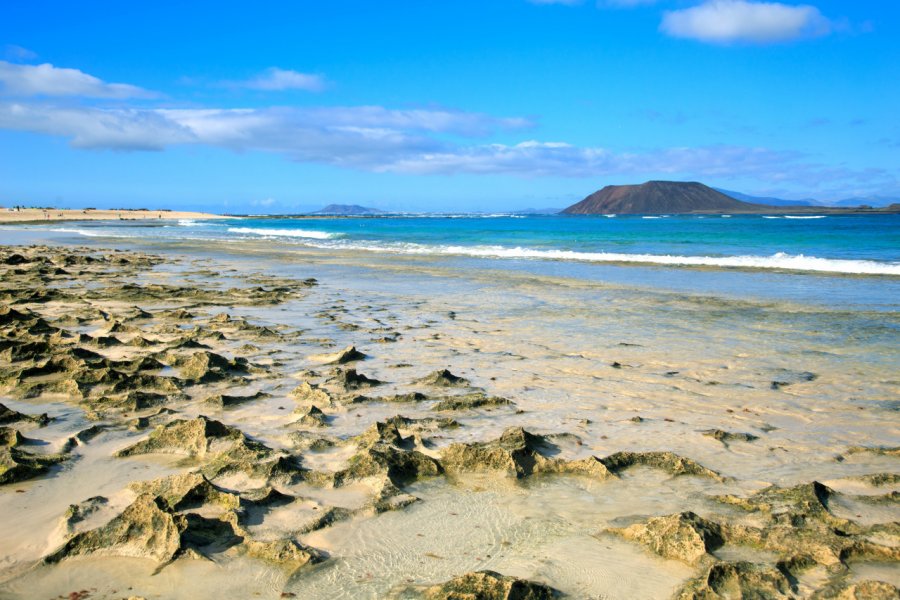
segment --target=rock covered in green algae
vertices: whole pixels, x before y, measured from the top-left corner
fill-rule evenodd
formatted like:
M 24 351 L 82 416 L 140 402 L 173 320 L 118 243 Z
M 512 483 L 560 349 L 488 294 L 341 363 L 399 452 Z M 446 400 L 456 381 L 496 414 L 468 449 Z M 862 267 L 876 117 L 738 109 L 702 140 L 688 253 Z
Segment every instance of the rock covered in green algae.
M 361 450 L 351 457 L 349 466 L 333 475 L 334 485 L 342 485 L 347 482 L 381 475 L 385 475 L 398 486 L 411 481 L 423 477 L 440 475 L 443 471 L 441 465 L 438 461 L 416 450 L 405 450 L 386 443 L 378 443 Z
M 423 597 L 427 600 L 549 600 L 561 596 L 558 592 L 546 585 L 539 583 L 504 575 L 493 571 L 484 570 L 465 574 L 457 577 L 445 583 L 433 586 L 424 590 Z
M 790 580 L 784 573 L 776 568 L 745 562 L 717 562 L 704 571 L 700 576 L 688 582 L 676 595 L 676 600 L 732 600 L 736 599 L 757 600 L 795 599 Z
M 355 361 L 365 359 L 366 355 L 357 350 L 355 346 L 351 345 L 335 353 L 327 354 L 321 354 L 310 356 L 310 359 L 321 364 L 344 364 Z
M 490 408 L 504 406 L 512 406 L 513 404 L 510 400 L 500 397 L 487 395 L 482 392 L 474 392 L 472 393 L 443 397 L 432 409 L 436 411 L 446 411 L 469 410 L 480 408 Z
M 45 425 L 49 422 L 49 418 L 47 414 L 35 415 L 28 415 L 11 409 L 0 402 L 0 425 L 5 425 L 27 423 L 35 423 L 41 426 Z
M 204 456 L 209 450 L 212 443 L 219 440 L 232 441 L 237 441 L 245 437 L 238 429 L 227 426 L 220 422 L 203 416 L 191 420 L 177 419 L 165 425 L 158 426 L 147 439 L 119 451 L 116 455 L 122 457 L 154 453 L 167 453 L 186 454 L 190 456 Z
M 327 417 L 323 411 L 313 404 L 303 415 L 302 415 L 298 422 L 302 425 L 309 427 L 323 427 L 327 425 Z
M 179 356 L 174 363 L 175 367 L 179 369 L 179 374 L 185 379 L 196 382 L 206 383 L 224 380 L 247 374 L 249 365 L 247 360 L 239 357 L 234 359 L 230 359 L 210 351 L 198 351 L 185 358 Z
M 334 399 L 328 391 L 314 384 L 304 381 L 291 391 L 289 395 L 301 402 L 314 404 L 322 406 L 331 407 L 335 405 Z
M 326 382 L 343 392 L 349 392 L 381 385 L 383 382 L 360 373 L 352 369 L 336 369 Z
M 708 477 L 717 480 L 723 480 L 720 474 L 703 466 L 691 459 L 666 451 L 650 451 L 646 452 L 618 452 L 602 459 L 603 464 L 613 473 L 617 474 L 629 468 L 636 466 L 646 466 L 656 468 L 676 476 L 683 475 L 692 475 Z
M 187 523 L 184 517 L 167 512 L 160 507 L 156 498 L 150 494 L 142 494 L 118 516 L 102 527 L 75 535 L 56 551 L 45 557 L 45 562 L 54 563 L 71 556 L 84 555 L 100 555 L 151 558 L 161 563 L 170 561 L 181 548 L 181 534 L 186 529 Z
M 30 453 L 18 448 L 18 444 L 11 445 L 0 445 L 0 484 L 5 484 L 23 481 L 46 473 L 51 467 L 65 460 L 67 456 L 61 455 L 43 455 Z
M 217 394 L 208 397 L 205 401 L 209 404 L 223 408 L 240 405 L 246 403 L 271 397 L 271 394 L 260 391 L 254 394 L 248 395 L 239 395 Z
M 643 524 L 636 524 L 620 529 L 610 529 L 610 531 L 619 535 L 626 539 L 636 541 L 665 558 L 680 560 L 689 564 L 695 564 L 712 551 L 724 545 L 722 529 L 717 523 L 704 519 L 692 512 L 683 512 L 677 514 L 653 518 Z
M 753 434 L 742 432 L 731 432 L 718 429 L 711 429 L 702 432 L 704 436 L 711 437 L 721 442 L 727 446 L 727 443 L 737 441 L 751 442 L 760 438 Z
M 446 369 L 442 369 L 429 374 L 414 383 L 438 387 L 468 387 L 470 382 L 466 379 L 456 375 Z
M 900 596 L 900 589 L 889 583 L 881 581 L 869 580 L 853 583 L 845 583 L 835 588 L 830 588 L 818 592 L 812 596 L 816 600 L 897 600 Z
M 218 488 L 200 473 L 193 472 L 182 474 L 178 474 L 149 481 L 135 482 L 128 486 L 138 494 L 150 494 L 156 497 L 160 506 L 171 511 L 177 511 L 201 506 L 207 504 L 214 504 L 225 508 L 238 509 L 241 504 L 239 495 Z

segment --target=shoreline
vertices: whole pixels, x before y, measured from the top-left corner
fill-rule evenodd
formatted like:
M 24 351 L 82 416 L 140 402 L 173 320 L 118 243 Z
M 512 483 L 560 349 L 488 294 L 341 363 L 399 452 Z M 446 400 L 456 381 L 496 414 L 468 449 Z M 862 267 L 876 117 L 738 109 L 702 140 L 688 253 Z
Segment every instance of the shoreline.
M 135 221 L 139 220 L 156 221 L 163 221 L 185 219 L 207 220 L 212 219 L 230 219 L 235 217 L 200 212 L 133 209 L 112 210 L 108 209 L 52 209 L 26 208 L 17 210 L 13 208 L 0 207 L 0 224 L 27 224 L 72 221 Z
M 420 597 L 420 590 L 483 569 L 549 585 L 574 597 L 655 598 L 703 592 L 715 570 L 727 569 L 750 590 L 769 584 L 806 596 L 823 589 L 845 590 L 864 579 L 890 579 L 900 550 L 877 541 L 899 535 L 888 526 L 897 516 L 889 494 L 900 487 L 891 408 L 884 402 L 898 390 L 891 374 L 897 352 L 887 330 L 869 329 L 870 316 L 679 296 L 514 277 L 497 280 L 464 272 L 418 272 L 409 266 L 370 275 L 324 257 L 205 252 L 175 244 L 140 251 L 66 245 L 1 247 L 7 347 L 0 402 L 19 414 L 10 456 L 50 472 L 0 486 L 1 534 L 7 543 L 0 594 L 17 599 L 99 587 L 98 598 L 128 586 L 146 597 L 190 597 L 201 586 L 232 590 L 222 598 L 265 597 Z M 185 530 L 147 547 L 140 533 L 145 515 Z M 673 533 L 714 532 L 726 543 L 678 544 Z M 789 577 L 775 568 L 776 556 L 796 556 L 812 548 L 814 565 L 788 563 Z M 840 356 L 845 328 L 856 330 L 851 354 Z M 790 519 L 768 515 L 776 502 Z M 160 577 L 152 577 L 155 566 L 172 558 Z M 843 559 L 846 544 L 853 544 L 854 561 Z

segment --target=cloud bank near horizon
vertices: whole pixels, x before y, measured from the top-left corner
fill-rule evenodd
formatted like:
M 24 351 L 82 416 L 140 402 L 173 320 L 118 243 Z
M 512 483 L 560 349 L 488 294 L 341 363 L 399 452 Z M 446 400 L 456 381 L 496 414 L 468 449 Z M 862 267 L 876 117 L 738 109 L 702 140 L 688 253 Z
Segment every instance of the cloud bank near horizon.
M 78 149 L 125 151 L 163 151 L 171 147 L 199 145 L 241 152 L 262 152 L 280 155 L 291 161 L 327 165 L 372 172 L 417 175 L 497 175 L 524 178 L 554 177 L 647 176 L 662 175 L 687 178 L 754 179 L 764 185 L 798 185 L 812 191 L 826 189 L 880 192 L 898 189 L 896 174 L 882 169 L 857 170 L 818 164 L 800 152 L 722 144 L 697 147 L 677 147 L 625 150 L 524 138 L 521 131 L 536 127 L 530 119 L 435 108 L 395 109 L 379 106 L 348 106 L 236 108 L 150 107 L 126 104 L 124 100 L 154 98 L 154 93 L 133 85 L 108 83 L 78 70 L 44 65 L 16 65 L 0 61 L 0 97 L 0 128 L 66 138 Z M 113 105 L 84 103 L 86 99 L 115 100 Z M 516 141 L 488 142 L 483 138 L 520 139 Z

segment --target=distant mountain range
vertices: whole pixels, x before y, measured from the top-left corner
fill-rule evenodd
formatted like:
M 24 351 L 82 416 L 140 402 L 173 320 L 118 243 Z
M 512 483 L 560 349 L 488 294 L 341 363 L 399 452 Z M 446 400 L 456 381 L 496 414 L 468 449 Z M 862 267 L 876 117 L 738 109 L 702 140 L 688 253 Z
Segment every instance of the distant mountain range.
M 754 204 L 758 204 L 772 206 L 812 206 L 817 205 L 816 201 L 812 199 L 794 200 L 789 200 L 773 197 L 754 196 L 734 191 L 718 188 L 711 188 L 717 191 L 738 200 Z
M 357 205 L 335 204 L 330 204 L 324 208 L 311 214 L 322 215 L 349 216 L 360 215 L 370 215 L 385 214 L 385 212 L 379 209 Z
M 879 196 L 857 197 L 849 198 L 827 203 L 818 201 L 810 198 L 797 200 L 789 200 L 772 197 L 754 196 L 734 191 L 727 190 L 720 188 L 712 188 L 731 197 L 746 202 L 774 206 L 820 206 L 854 208 L 861 206 L 884 207 L 900 202 L 900 198 L 894 197 Z
M 875 206 L 871 198 L 849 199 L 832 206 L 813 205 L 811 200 L 789 201 L 776 198 L 758 197 L 712 188 L 698 182 L 651 181 L 637 185 L 607 186 L 562 211 L 562 214 L 674 214 L 697 213 L 807 213 L 814 212 L 839 213 L 854 212 L 862 206 Z M 900 210 L 900 204 L 894 203 L 887 208 L 869 209 L 878 212 L 885 210 L 893 212 Z M 890 203 L 892 199 L 878 198 L 883 203 Z

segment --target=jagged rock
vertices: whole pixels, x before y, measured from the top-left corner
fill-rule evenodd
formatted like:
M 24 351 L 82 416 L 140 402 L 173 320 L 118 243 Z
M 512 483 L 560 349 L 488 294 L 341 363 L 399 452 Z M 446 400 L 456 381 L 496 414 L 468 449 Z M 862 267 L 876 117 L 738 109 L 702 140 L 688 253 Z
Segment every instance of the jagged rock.
M 63 523 L 67 532 L 71 533 L 76 525 L 100 510 L 108 504 L 108 498 L 101 496 L 96 496 L 87 499 L 77 504 L 70 505 L 63 516 Z
M 820 591 L 813 595 L 814 600 L 823 600 L 827 599 L 838 600 L 897 600 L 900 596 L 900 589 L 889 583 L 881 581 L 869 580 L 852 583 L 845 583 L 836 589 L 830 588 Z
M 478 408 L 484 408 L 504 406 L 510 406 L 514 404 L 511 401 L 505 398 L 493 396 L 488 396 L 480 391 L 468 394 L 446 397 L 433 406 L 433 410 L 438 411 L 470 410 Z
M 236 395 L 216 394 L 211 396 L 206 399 L 206 402 L 223 408 L 242 404 L 248 402 L 268 398 L 272 395 L 258 390 L 255 394 L 242 396 Z
M 240 497 L 236 494 L 220 489 L 214 485 L 200 473 L 192 472 L 191 473 L 179 474 L 147 481 L 130 483 L 129 488 L 139 494 L 150 494 L 155 497 L 160 507 L 169 511 L 179 511 L 190 508 L 194 508 L 207 504 L 214 504 L 225 508 L 236 509 L 240 507 Z
M 796 372 L 785 370 L 778 380 L 773 380 L 770 384 L 770 388 L 774 390 L 778 390 L 797 383 L 808 382 L 816 380 L 818 376 L 814 373 L 808 372 Z
M 400 415 L 397 415 L 385 421 L 387 424 L 391 424 L 397 428 L 402 428 L 416 432 L 440 430 L 441 429 L 452 429 L 460 427 L 460 423 L 454 419 L 447 417 L 435 417 L 411 418 Z
M 608 530 L 626 539 L 636 541 L 665 558 L 680 560 L 689 564 L 695 564 L 708 553 L 724 545 L 722 529 L 717 523 L 704 519 L 692 512 L 683 512 L 677 514 L 653 518 L 643 524 L 635 524 L 625 528 Z
M 677 600 L 729 600 L 733 599 L 764 600 L 790 599 L 795 597 L 792 592 L 791 583 L 785 574 L 775 568 L 753 564 L 748 562 L 720 562 L 712 565 L 700 576 L 688 582 L 676 596 Z
M 334 474 L 333 479 L 335 485 L 342 485 L 347 482 L 385 474 L 397 485 L 401 485 L 424 476 L 435 476 L 441 474 L 442 470 L 440 463 L 428 456 L 415 450 L 404 450 L 388 444 L 379 443 L 364 449 L 352 456 L 348 467 Z
M 63 461 L 67 457 L 58 455 L 42 455 L 26 452 L 14 446 L 0 445 L 0 484 L 14 483 L 32 478 L 46 473 L 50 467 Z
M 843 526 L 847 521 L 833 516 L 828 509 L 829 499 L 836 493 L 832 489 L 816 481 L 806 484 L 802 484 L 788 488 L 782 488 L 774 485 L 763 489 L 747 497 L 728 495 L 714 497 L 719 501 L 748 511 L 770 513 L 775 521 L 789 522 L 797 526 L 811 520 L 821 521 L 829 525 Z
M 4 446 L 13 448 L 25 443 L 27 439 L 21 435 L 19 431 L 13 428 L 4 426 L 0 426 L 0 446 Z
M 730 432 L 719 429 L 712 429 L 703 431 L 703 435 L 713 438 L 727 445 L 728 442 L 738 441 L 751 442 L 758 439 L 758 436 L 749 433 L 735 432 Z
M 428 600 L 550 600 L 559 596 L 559 592 L 543 584 L 500 574 L 496 572 L 486 570 L 461 575 L 445 583 L 433 586 L 424 590 L 423 597 Z
M 322 427 L 327 425 L 327 415 L 314 405 L 309 408 L 307 412 L 302 415 L 298 422 L 302 425 L 309 427 Z
M 60 548 L 44 558 L 45 563 L 55 563 L 67 557 L 79 555 L 97 555 L 152 558 L 161 563 L 169 562 L 181 548 L 181 534 L 187 527 L 186 519 L 179 515 L 173 515 L 160 508 L 155 498 L 149 494 L 142 494 L 118 516 L 102 527 L 75 535 Z
M 314 355 L 309 357 L 309 359 L 322 364 L 343 364 L 364 359 L 366 355 L 358 351 L 355 346 L 351 345 L 335 353 Z
M 649 452 L 619 452 L 602 459 L 603 464 L 613 473 L 617 474 L 629 468 L 636 466 L 647 466 L 659 469 L 674 475 L 695 475 L 708 477 L 718 480 L 723 480 L 720 474 L 703 466 L 691 459 L 677 455 L 671 452 L 663 451 L 651 451 Z
M 85 400 L 82 404 L 91 410 L 100 413 L 111 410 L 133 412 L 159 407 L 171 402 L 187 400 L 187 396 L 181 393 L 165 394 L 140 390 L 130 390 L 124 393 L 110 396 L 103 396 L 99 398 Z
M 855 477 L 855 479 L 876 487 L 896 484 L 900 483 L 900 474 L 896 473 L 874 473 L 872 474 L 863 475 Z
M 330 384 L 345 392 L 374 387 L 383 383 L 379 380 L 360 374 L 354 369 L 336 369 L 326 383 Z
M 181 376 L 188 380 L 203 383 L 219 381 L 239 375 L 246 375 L 248 371 L 248 362 L 242 358 L 228 359 L 218 354 L 208 351 L 202 351 L 194 353 L 185 359 L 180 359 L 175 362 Z
M 409 393 L 397 394 L 386 396 L 369 397 L 365 396 L 356 396 L 349 401 L 350 404 L 358 404 L 370 402 L 401 403 L 411 403 L 429 400 L 428 396 L 419 392 L 411 392 Z
M 430 374 L 416 381 L 416 383 L 438 387 L 466 387 L 470 384 L 467 379 L 455 375 L 446 369 L 441 369 Z
M 247 539 L 244 544 L 246 555 L 295 570 L 307 564 L 314 564 L 324 560 L 323 555 L 314 549 L 300 544 L 291 539 L 264 542 Z
M 869 453 L 877 455 L 900 457 L 900 446 L 896 447 L 876 446 L 850 446 L 845 453 L 849 454 L 862 453 Z
M 365 430 L 362 434 L 356 436 L 351 440 L 360 448 L 367 448 L 379 443 L 383 443 L 405 448 L 409 447 L 408 440 L 402 437 L 395 424 L 384 422 L 376 422 Z
M 325 390 L 316 385 L 304 381 L 288 394 L 299 401 L 304 402 L 313 403 L 318 405 L 332 407 L 335 403 L 333 397 Z
M 35 423 L 41 426 L 46 425 L 50 419 L 46 413 L 38 415 L 27 415 L 11 409 L 0 403 L 0 425 L 6 425 L 20 423 Z
M 190 456 L 203 456 L 209 451 L 212 444 L 217 441 L 225 441 L 236 442 L 243 439 L 244 435 L 238 430 L 203 416 L 189 420 L 179 419 L 158 427 L 144 440 L 117 452 L 117 456 L 123 457 L 154 453 L 165 453 L 186 454 Z
M 609 473 L 603 464 L 596 460 L 570 461 L 550 457 L 558 448 L 542 436 L 532 434 L 520 427 L 511 427 L 504 431 L 499 439 L 484 443 L 454 443 L 447 447 L 441 455 L 441 463 L 447 471 L 453 473 L 477 471 L 502 471 L 511 476 L 521 478 L 540 473 L 568 473 L 591 474 L 601 478 L 609 477 Z

